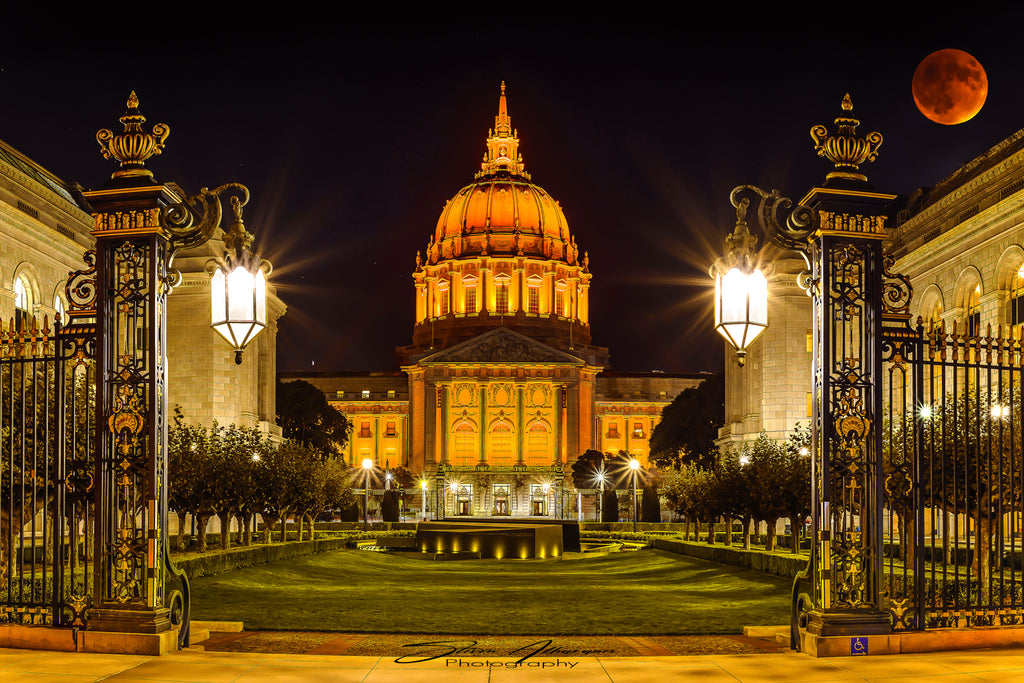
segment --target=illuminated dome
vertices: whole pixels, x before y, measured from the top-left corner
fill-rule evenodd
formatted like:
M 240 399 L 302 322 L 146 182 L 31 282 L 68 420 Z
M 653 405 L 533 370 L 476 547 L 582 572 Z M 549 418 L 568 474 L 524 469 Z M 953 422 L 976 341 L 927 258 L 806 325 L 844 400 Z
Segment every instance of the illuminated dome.
M 567 220 L 558 202 L 542 188 L 532 183 L 518 151 L 519 141 L 508 116 L 504 82 L 502 83 L 498 112 L 493 130 L 489 131 L 486 150 L 480 170 L 472 183 L 463 188 L 445 204 L 427 250 L 427 263 L 434 264 L 443 259 L 464 258 L 486 255 L 503 255 L 537 257 L 556 260 L 575 266 L 578 256 L 578 250 L 569 232 Z
M 546 191 L 532 183 L 519 152 L 519 140 L 508 116 L 505 87 L 502 82 L 497 117 L 488 137 L 483 162 L 473 181 L 445 204 L 424 255 L 418 251 L 413 275 L 416 291 L 416 314 L 412 345 L 396 350 L 401 366 L 501 327 L 586 360 L 593 366 L 607 366 L 607 348 L 591 346 L 589 302 L 591 276 L 588 256 L 578 250 L 561 207 Z

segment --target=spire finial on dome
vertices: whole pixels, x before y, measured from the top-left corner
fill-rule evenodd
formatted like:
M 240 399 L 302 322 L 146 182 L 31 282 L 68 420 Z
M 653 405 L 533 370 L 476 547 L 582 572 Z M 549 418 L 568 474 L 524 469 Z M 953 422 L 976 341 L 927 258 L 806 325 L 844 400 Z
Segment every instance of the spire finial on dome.
M 494 128 L 490 131 L 487 140 L 487 150 L 481 168 L 481 174 L 489 174 L 503 171 L 528 178 L 529 176 L 525 173 L 521 155 L 518 150 L 519 142 L 517 132 L 513 130 L 507 108 L 507 100 L 505 92 L 505 82 L 501 81 L 498 112 L 495 118 Z

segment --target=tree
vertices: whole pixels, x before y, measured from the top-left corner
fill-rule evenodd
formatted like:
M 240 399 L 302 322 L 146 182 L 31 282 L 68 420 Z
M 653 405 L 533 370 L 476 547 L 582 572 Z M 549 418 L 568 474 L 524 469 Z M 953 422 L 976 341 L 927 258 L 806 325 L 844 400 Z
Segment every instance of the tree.
M 276 400 L 277 410 L 277 422 L 281 426 L 284 437 L 299 442 L 324 454 L 340 455 L 349 437 L 352 427 L 348 419 L 341 413 L 330 406 L 323 393 L 311 384 L 301 380 L 282 382 L 278 379 Z
M 740 462 L 751 512 L 754 518 L 765 521 L 767 525 L 766 551 L 775 550 L 776 527 L 778 518 L 789 515 L 800 506 L 793 501 L 798 489 L 804 489 L 809 502 L 809 468 L 806 488 L 795 483 L 799 477 L 804 459 L 795 448 L 785 444 L 780 444 L 762 432 L 755 441 L 743 445 L 738 457 Z
M 648 483 L 643 486 L 641 505 L 641 522 L 660 522 L 660 501 L 656 486 L 652 483 Z
M 576 458 L 571 465 L 571 473 L 573 486 L 578 489 L 586 489 L 601 488 L 597 479 L 598 473 L 605 470 L 605 454 L 597 450 L 589 449 Z
M 717 374 L 709 377 L 696 387 L 684 390 L 667 406 L 663 409 L 661 419 L 652 432 L 650 443 L 650 461 L 661 469 L 678 468 L 681 463 L 695 463 L 706 469 L 712 469 L 718 456 L 714 442 L 718 435 L 718 430 L 724 423 L 724 374 Z

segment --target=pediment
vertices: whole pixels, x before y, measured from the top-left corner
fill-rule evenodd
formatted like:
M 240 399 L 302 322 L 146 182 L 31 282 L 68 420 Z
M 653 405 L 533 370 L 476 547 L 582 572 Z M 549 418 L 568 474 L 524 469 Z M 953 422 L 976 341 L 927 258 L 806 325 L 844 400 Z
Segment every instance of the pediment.
M 497 364 L 550 363 L 582 365 L 584 360 L 507 328 L 497 328 L 421 359 L 420 364 L 449 363 L 492 363 Z

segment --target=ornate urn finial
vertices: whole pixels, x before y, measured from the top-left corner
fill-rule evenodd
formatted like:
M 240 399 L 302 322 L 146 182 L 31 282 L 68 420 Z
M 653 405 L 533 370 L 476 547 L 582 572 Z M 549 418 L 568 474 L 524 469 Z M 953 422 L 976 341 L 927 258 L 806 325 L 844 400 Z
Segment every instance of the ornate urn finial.
M 118 120 L 123 124 L 124 131 L 116 136 L 109 128 L 98 131 L 96 135 L 103 157 L 107 159 L 114 159 L 120 162 L 120 169 L 112 174 L 111 178 L 142 177 L 153 177 L 152 172 L 144 167 L 144 162 L 152 156 L 161 154 L 166 139 L 169 134 L 169 127 L 165 124 L 155 124 L 151 133 L 143 133 L 142 126 L 147 119 L 139 112 L 138 106 L 139 102 L 136 93 L 132 91 L 127 101 L 127 112 Z
M 811 128 L 810 133 L 818 155 L 825 157 L 834 163 L 836 170 L 827 174 L 827 180 L 832 178 L 866 181 L 867 177 L 858 171 L 859 165 L 868 161 L 874 161 L 883 139 L 880 133 L 872 132 L 861 138 L 857 137 L 855 131 L 860 122 L 852 113 L 853 104 L 848 92 L 842 100 L 842 112 L 834 121 L 838 132 L 830 136 L 825 126 L 820 124 Z

